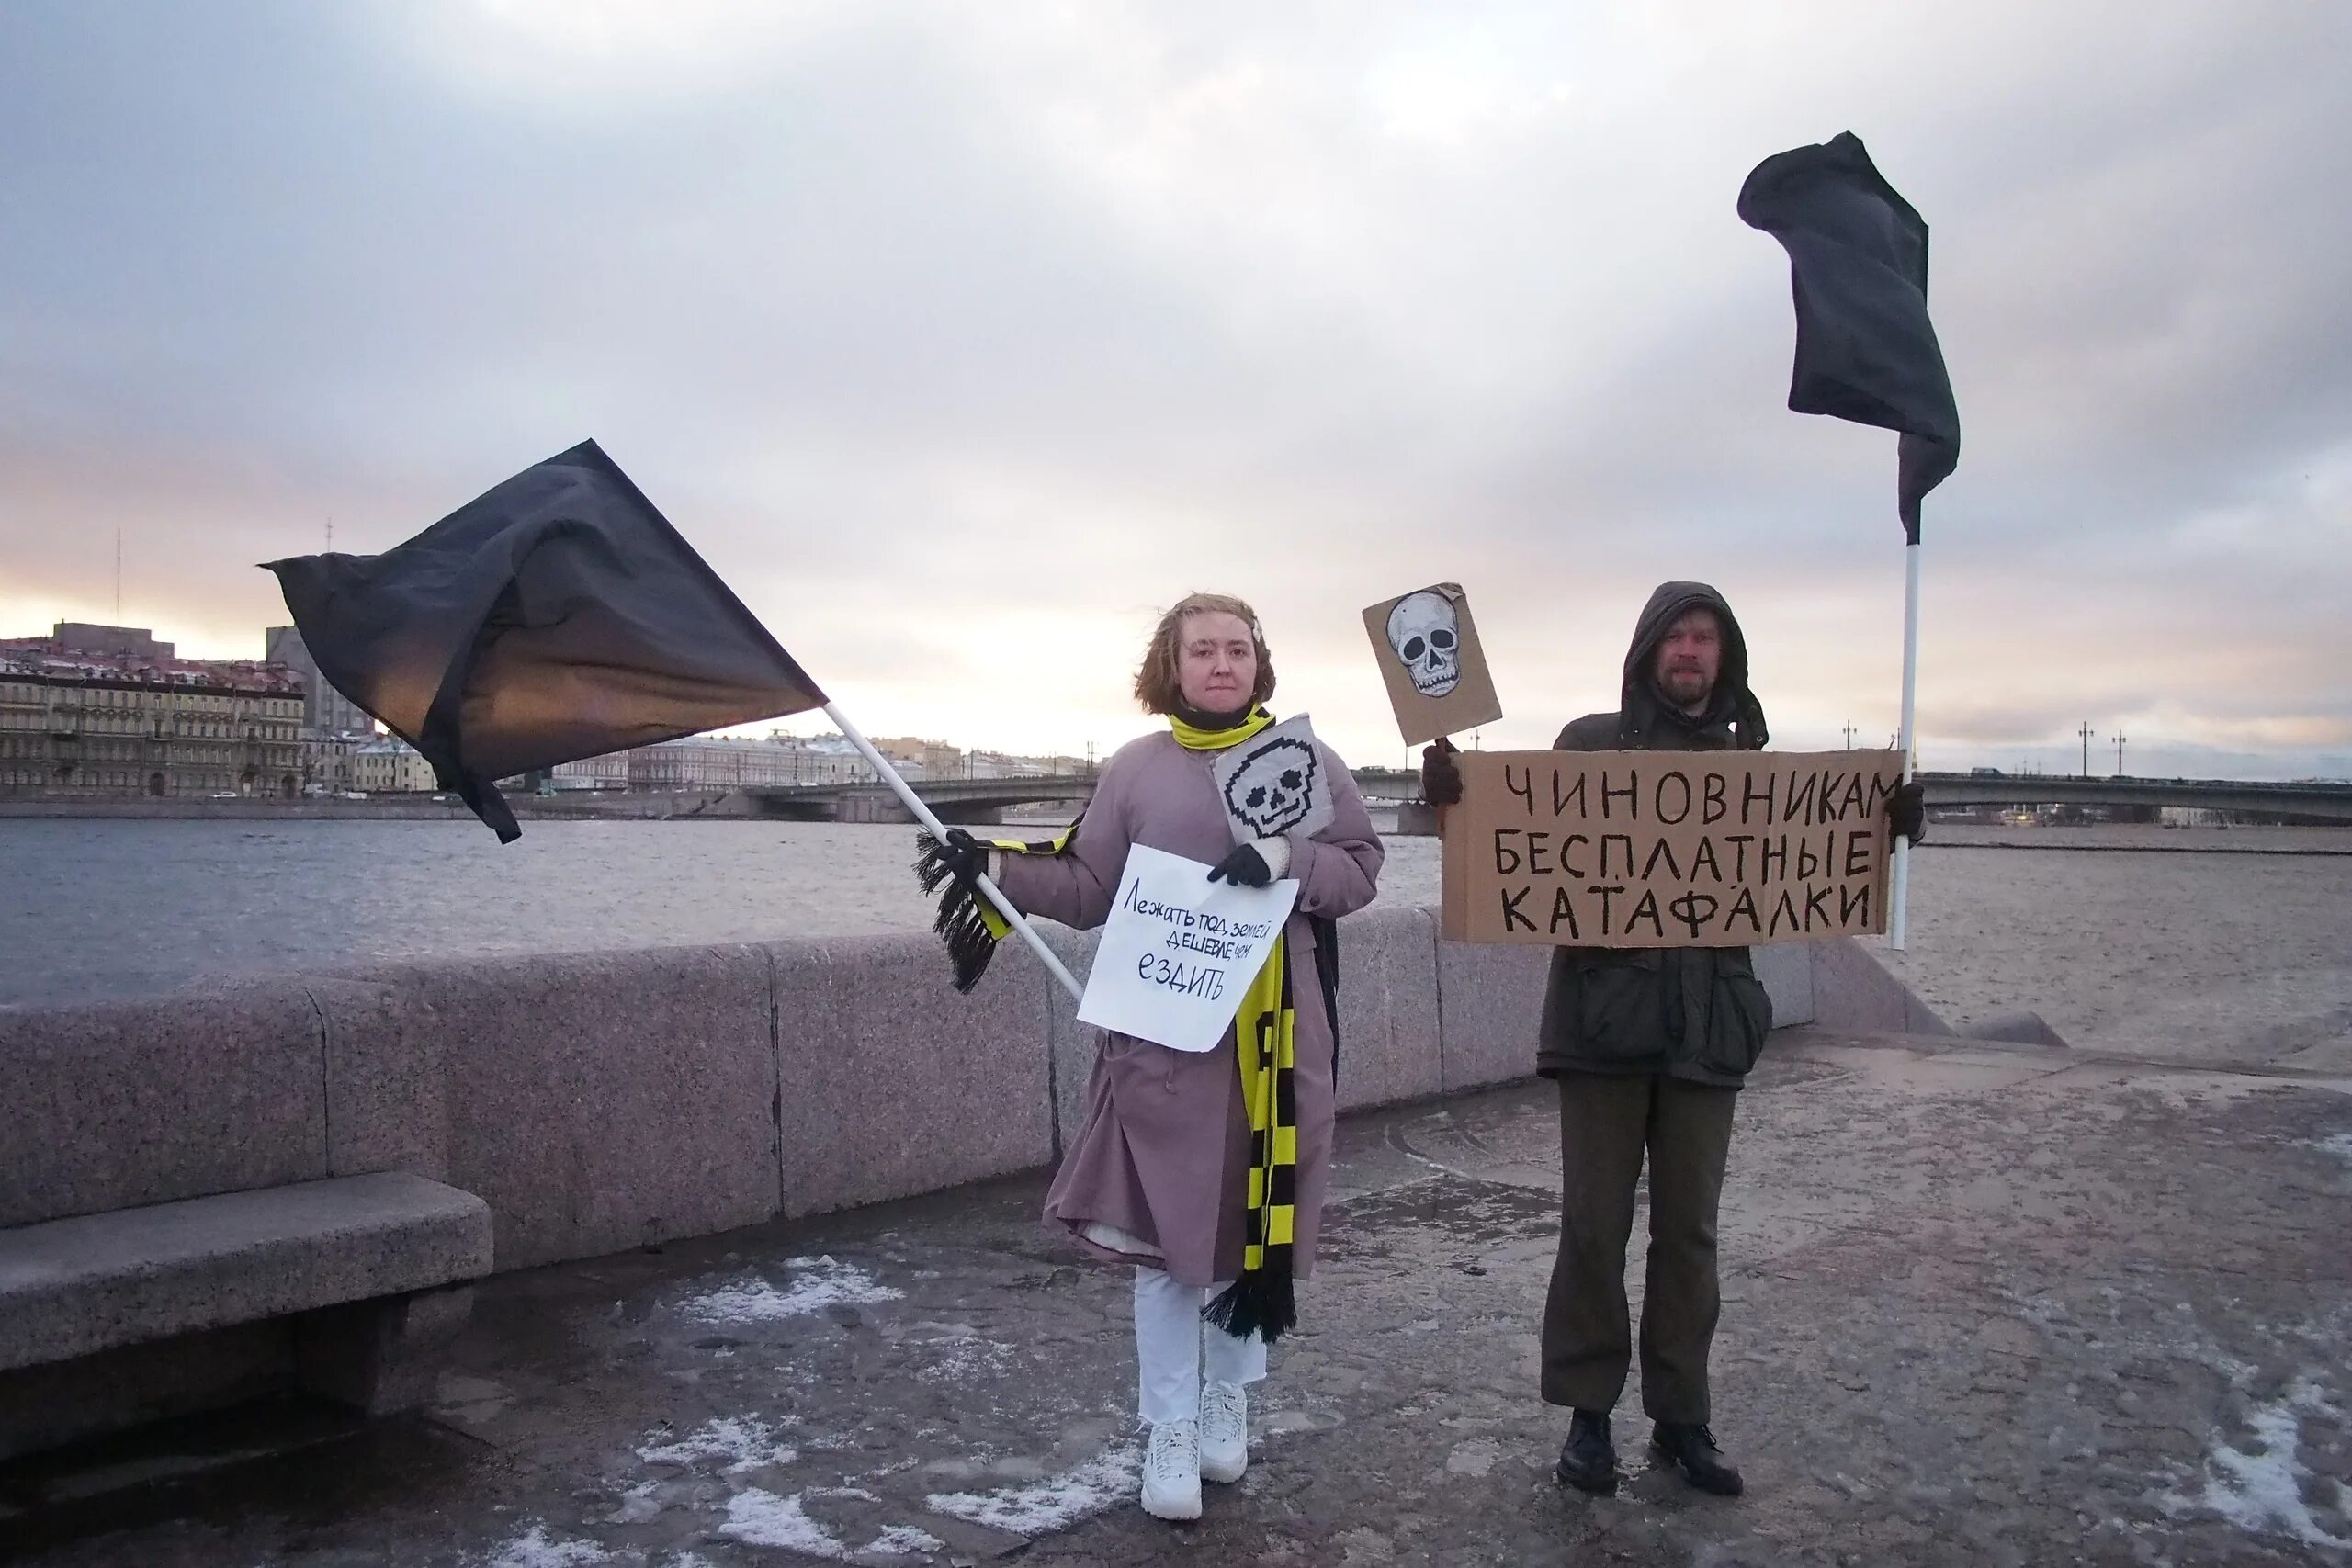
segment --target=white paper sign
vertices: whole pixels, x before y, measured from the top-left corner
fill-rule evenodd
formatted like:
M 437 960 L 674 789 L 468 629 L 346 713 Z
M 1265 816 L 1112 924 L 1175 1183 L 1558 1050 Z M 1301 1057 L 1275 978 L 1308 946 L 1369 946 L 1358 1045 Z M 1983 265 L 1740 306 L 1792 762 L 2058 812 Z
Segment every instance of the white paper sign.
M 1209 1052 L 1224 1037 L 1293 908 L 1300 887 L 1294 879 L 1254 889 L 1207 881 L 1207 864 L 1138 844 L 1130 850 L 1078 1012 L 1080 1021 L 1190 1053 Z
M 1248 740 L 1223 750 L 1213 768 L 1213 775 L 1238 842 L 1292 834 L 1309 836 L 1329 825 L 1337 816 L 1331 784 L 1306 715 L 1301 714 L 1267 728 Z

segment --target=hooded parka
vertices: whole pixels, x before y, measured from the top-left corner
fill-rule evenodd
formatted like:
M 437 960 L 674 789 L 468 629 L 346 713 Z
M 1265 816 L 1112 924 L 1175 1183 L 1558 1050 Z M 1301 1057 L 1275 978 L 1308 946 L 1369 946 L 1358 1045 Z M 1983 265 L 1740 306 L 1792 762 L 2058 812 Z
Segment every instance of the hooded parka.
M 1701 1084 L 1737 1088 L 1752 1066 L 1771 1027 L 1771 1006 L 1746 948 L 1615 949 L 1566 946 L 1555 950 L 1541 1022 L 1537 1065 L 1539 1073 L 1660 1074 Z M 1579 717 L 1563 728 L 1555 749 L 1576 751 L 1761 750 L 1768 737 L 1761 708 L 1748 688 L 1748 658 L 1742 631 L 1723 595 L 1703 583 L 1674 581 L 1658 586 L 1642 613 L 1625 660 L 1619 711 Z M 1696 716 L 1687 715 L 1657 692 L 1653 668 L 1657 649 L 1676 619 L 1693 608 L 1710 608 L 1722 625 L 1721 662 L 1709 706 Z

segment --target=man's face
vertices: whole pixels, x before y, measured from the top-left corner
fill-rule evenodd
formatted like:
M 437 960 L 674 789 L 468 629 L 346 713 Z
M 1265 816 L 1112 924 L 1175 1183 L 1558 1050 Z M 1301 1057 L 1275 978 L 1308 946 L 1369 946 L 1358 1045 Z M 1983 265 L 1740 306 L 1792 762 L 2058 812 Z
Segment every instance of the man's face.
M 1656 650 L 1653 678 L 1662 695 L 1686 712 L 1696 714 L 1705 709 L 1721 670 L 1722 635 L 1719 620 L 1712 610 L 1702 607 L 1684 612 L 1671 625 Z

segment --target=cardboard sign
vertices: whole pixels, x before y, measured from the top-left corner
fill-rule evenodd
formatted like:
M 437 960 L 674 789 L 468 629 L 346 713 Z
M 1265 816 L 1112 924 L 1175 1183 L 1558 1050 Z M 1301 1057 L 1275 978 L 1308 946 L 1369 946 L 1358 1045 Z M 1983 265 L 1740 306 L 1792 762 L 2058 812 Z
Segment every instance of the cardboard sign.
M 1293 834 L 1310 835 L 1331 824 L 1336 813 L 1330 781 L 1306 714 L 1268 727 L 1251 739 L 1219 753 L 1211 772 L 1237 841 Z
M 1208 865 L 1136 843 L 1131 847 L 1079 1010 L 1080 1021 L 1186 1052 L 1209 1052 L 1223 1039 L 1275 940 L 1279 941 L 1300 888 L 1296 880 L 1284 880 L 1256 889 L 1207 881 Z
M 1883 931 L 1890 857 L 1887 800 L 1901 783 L 1901 753 L 1877 750 L 1810 754 L 1756 752 L 1465 752 L 1456 756 L 1465 796 L 1442 813 L 1442 935 L 1454 941 L 1600 947 L 1737 946 Z
M 1363 615 L 1405 744 L 1417 745 L 1500 719 L 1502 714 L 1464 592 L 1458 584 L 1441 583 L 1368 607 Z

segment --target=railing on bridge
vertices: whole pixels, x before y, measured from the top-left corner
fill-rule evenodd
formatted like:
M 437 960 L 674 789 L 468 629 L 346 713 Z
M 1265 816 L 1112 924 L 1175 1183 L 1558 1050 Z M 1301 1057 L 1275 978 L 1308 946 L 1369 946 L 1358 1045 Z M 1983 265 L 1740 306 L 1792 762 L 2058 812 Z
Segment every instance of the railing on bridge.
M 938 808 L 956 807 L 951 818 L 977 822 L 998 820 L 1005 809 L 1017 806 L 1082 802 L 1093 794 L 1099 775 L 1092 771 L 1079 773 L 977 778 L 910 779 L 916 795 Z M 911 820 L 890 787 L 876 780 L 746 788 L 740 795 L 762 814 L 804 818 L 860 822 L 900 822 Z
M 2123 775 L 2098 777 L 2004 773 L 1988 770 L 1966 774 L 1929 773 L 1921 775 L 1929 807 L 2004 806 L 2022 808 L 2052 806 L 2146 808 L 2167 807 L 2206 809 L 2235 816 L 2316 823 L 2352 823 L 2352 784 L 2312 781 L 2294 783 L 2146 778 Z

